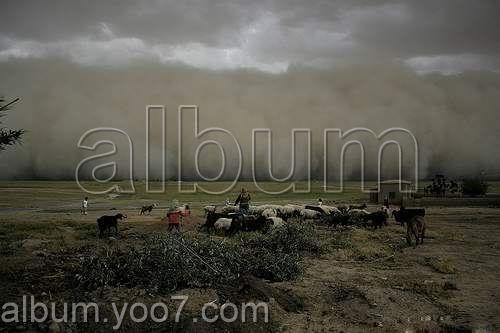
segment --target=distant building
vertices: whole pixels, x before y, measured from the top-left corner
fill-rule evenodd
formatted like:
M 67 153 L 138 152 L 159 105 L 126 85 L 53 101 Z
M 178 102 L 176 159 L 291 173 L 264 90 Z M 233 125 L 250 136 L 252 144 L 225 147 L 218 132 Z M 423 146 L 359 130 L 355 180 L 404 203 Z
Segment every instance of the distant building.
M 414 197 L 413 194 L 415 193 L 406 193 L 412 190 L 412 183 L 408 181 L 401 180 L 388 180 L 380 182 L 380 191 L 376 188 L 371 189 L 370 198 L 370 202 L 373 203 L 384 204 L 384 200 L 387 199 L 390 205 L 397 205 L 406 204 L 412 201 Z M 401 185 L 401 191 L 400 191 L 400 183 Z

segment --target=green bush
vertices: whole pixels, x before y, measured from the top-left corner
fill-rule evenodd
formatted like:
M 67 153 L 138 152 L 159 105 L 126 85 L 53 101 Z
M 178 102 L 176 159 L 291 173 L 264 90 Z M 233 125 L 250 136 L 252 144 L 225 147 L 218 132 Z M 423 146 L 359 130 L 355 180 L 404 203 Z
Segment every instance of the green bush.
M 285 253 L 307 253 L 318 254 L 322 252 L 323 248 L 320 243 L 319 239 L 312 225 L 308 224 L 292 223 L 288 223 L 281 227 L 274 229 L 269 234 L 251 233 L 244 233 L 242 234 L 241 242 L 242 246 L 253 248 L 265 248 L 271 251 L 279 251 Z
M 86 290 L 107 286 L 139 287 L 154 292 L 166 292 L 188 287 L 213 287 L 235 283 L 241 276 L 250 275 L 274 281 L 282 281 L 297 278 L 303 271 L 303 256 L 306 252 L 319 254 L 321 247 L 312 227 L 291 224 L 274 230 L 268 234 L 254 233 L 242 233 L 238 236 L 228 240 L 214 240 L 205 236 L 193 236 L 184 238 L 174 235 L 158 235 L 146 240 L 144 246 L 139 249 L 115 250 L 102 255 L 94 253 L 81 256 L 79 265 L 68 275 L 69 283 Z
M 485 181 L 479 178 L 473 178 L 469 179 L 465 179 L 462 184 L 462 190 L 463 194 L 475 196 L 476 195 L 482 195 L 486 194 L 489 184 Z

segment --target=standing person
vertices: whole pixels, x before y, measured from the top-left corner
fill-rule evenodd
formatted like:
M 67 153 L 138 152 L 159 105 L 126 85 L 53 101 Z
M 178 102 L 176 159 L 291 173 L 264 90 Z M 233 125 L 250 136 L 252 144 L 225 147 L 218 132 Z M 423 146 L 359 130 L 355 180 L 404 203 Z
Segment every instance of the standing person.
M 178 233 L 180 232 L 180 223 L 181 215 L 182 213 L 177 209 L 170 208 L 167 214 L 168 227 L 168 231 L 171 232 L 174 230 Z
M 243 187 L 238 197 L 235 202 L 235 205 L 239 204 L 239 208 L 240 214 L 244 215 L 248 214 L 249 208 L 249 203 L 251 199 L 251 195 L 247 192 L 246 188 Z
M 88 201 L 88 197 L 85 197 L 83 201 L 82 200 L 81 213 L 83 215 L 87 215 Z
M 384 198 L 384 206 L 387 208 L 389 208 L 389 199 L 387 195 L 385 195 Z

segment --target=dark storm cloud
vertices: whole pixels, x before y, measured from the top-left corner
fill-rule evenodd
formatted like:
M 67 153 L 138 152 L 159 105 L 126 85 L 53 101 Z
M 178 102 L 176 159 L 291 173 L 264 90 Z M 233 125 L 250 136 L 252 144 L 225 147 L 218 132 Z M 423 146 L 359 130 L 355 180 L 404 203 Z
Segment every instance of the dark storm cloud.
M 400 3 L 387 4 L 377 7 L 368 7 L 350 12 L 348 18 L 352 25 L 352 36 L 360 43 L 369 47 L 378 48 L 391 54 L 398 54 L 402 56 L 409 56 L 417 54 L 424 55 L 473 53 L 490 54 L 500 54 L 500 1 L 488 1 L 447 0 L 445 1 L 407 1 Z
M 198 42 L 210 44 L 227 42 L 223 38 L 233 37 L 243 25 L 254 19 L 260 11 L 256 7 L 248 6 L 229 1 L 202 1 L 198 0 L 178 1 L 151 1 L 143 2 L 128 0 L 117 0 L 101 1 L 97 0 L 83 1 L 69 1 L 61 0 L 49 1 L 7 0 L 3 5 L 6 14 L 0 23 L 0 30 L 4 35 L 14 38 L 44 41 L 54 41 L 76 37 L 92 33 L 92 28 L 106 21 L 120 36 L 135 37 L 158 43 L 177 43 Z
M 275 62 L 321 66 L 329 66 L 341 63 L 354 63 L 407 60 L 416 57 L 431 57 L 428 61 L 437 64 L 432 57 L 441 56 L 458 57 L 447 62 L 456 62 L 458 71 L 464 65 L 463 56 L 474 57 L 475 64 L 486 62 L 485 69 L 491 69 L 491 58 L 500 56 L 500 2 L 492 0 L 475 1 L 459 0 L 429 1 L 391 0 L 367 1 L 225 1 L 221 0 L 211 1 L 192 0 L 182 1 L 154 1 L 140 2 L 128 0 L 50 1 L 6 0 L 2 4 L 5 14 L 0 22 L 0 48 L 4 51 L 17 42 L 31 42 L 52 43 L 64 41 L 68 43 L 79 38 L 134 38 L 144 43 L 144 48 L 151 50 L 155 47 L 189 49 L 191 53 L 200 53 L 202 57 L 222 57 L 205 49 L 217 50 L 234 49 L 257 62 L 269 64 Z M 150 58 L 147 51 L 140 51 Z M 4 41 L 9 37 L 10 44 Z M 107 30 L 103 32 L 103 24 Z

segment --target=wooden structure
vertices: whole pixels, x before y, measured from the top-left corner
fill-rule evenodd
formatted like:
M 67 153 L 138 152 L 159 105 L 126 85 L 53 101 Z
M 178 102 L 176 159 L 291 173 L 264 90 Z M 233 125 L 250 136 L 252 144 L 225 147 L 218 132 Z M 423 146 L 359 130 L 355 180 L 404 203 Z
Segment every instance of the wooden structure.
M 387 200 L 390 205 L 406 205 L 409 203 L 413 202 L 414 197 L 414 193 L 410 192 L 413 188 L 411 182 L 403 180 L 388 180 L 380 182 L 380 189 L 375 188 L 371 189 L 370 198 L 370 203 L 383 204 Z

